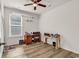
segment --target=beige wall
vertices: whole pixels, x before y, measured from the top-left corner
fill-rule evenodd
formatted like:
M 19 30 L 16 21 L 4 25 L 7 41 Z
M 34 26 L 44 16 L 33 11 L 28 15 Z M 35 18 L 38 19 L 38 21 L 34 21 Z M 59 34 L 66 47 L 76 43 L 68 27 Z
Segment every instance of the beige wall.
M 29 22 L 27 25 L 26 19 L 23 18 L 23 23 L 24 21 L 23 25 L 23 29 L 22 27 L 23 31 L 23 36 L 25 32 L 27 32 L 28 29 L 29 29 L 30 30 L 28 32 L 33 31 L 39 31 L 39 27 L 38 29 L 39 25 L 38 26 L 39 22 L 39 15 L 38 14 L 34 14 L 29 12 L 27 12 L 20 10 L 12 8 L 9 8 L 5 7 L 5 13 L 4 11 L 5 15 L 4 13 L 5 19 L 6 30 L 5 28 L 6 32 L 5 31 L 6 36 L 6 41 L 5 39 L 6 45 L 10 45 L 17 44 L 20 42 L 18 41 L 24 38 L 22 37 L 9 37 L 9 15 L 12 13 L 17 13 L 22 15 L 31 17 L 32 15 L 34 18 L 32 23 L 30 26 L 29 24 L 29 27 L 28 27 L 28 26 Z M 34 26 L 31 28 L 31 26 L 31 25 Z M 27 17 L 26 16 L 26 18 L 27 18 Z M 25 27 L 24 28 L 24 26 L 25 26 Z M 30 27 L 30 28 L 30 29 L 29 28 Z
M 44 32 L 55 33 L 53 34 L 57 33 L 62 34 L 60 35 L 64 37 L 61 38 L 61 47 L 68 50 L 78 53 L 79 53 L 79 0 L 71 0 L 73 1 L 69 2 L 68 3 L 54 9 L 53 9 L 50 11 L 42 15 L 40 21 L 40 30 L 43 35 Z M 49 43 L 53 44 L 51 42 L 51 41 L 51 39 Z M 44 41 L 43 38 L 42 40 Z

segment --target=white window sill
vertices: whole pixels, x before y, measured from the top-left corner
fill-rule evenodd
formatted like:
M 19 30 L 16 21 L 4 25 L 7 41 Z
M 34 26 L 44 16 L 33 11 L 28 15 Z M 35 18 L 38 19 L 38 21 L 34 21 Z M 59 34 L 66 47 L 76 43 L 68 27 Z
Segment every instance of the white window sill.
M 16 37 L 24 37 L 21 35 L 17 35 L 13 36 L 9 36 L 9 38 Z

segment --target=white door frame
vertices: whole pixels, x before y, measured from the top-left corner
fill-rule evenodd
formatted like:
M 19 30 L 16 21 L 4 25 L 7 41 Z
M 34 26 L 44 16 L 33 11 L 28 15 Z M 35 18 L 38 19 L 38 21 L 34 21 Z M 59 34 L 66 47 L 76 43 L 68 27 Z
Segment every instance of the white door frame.
M 5 36 L 4 33 L 4 27 L 5 29 L 4 24 L 4 2 L 3 4 L 4 0 L 1 0 L 1 20 L 0 18 L 1 22 L 1 39 L 0 37 L 1 42 L 0 43 L 4 43 Z M 3 53 L 4 45 L 1 45 L 0 48 L 0 58 L 1 58 Z

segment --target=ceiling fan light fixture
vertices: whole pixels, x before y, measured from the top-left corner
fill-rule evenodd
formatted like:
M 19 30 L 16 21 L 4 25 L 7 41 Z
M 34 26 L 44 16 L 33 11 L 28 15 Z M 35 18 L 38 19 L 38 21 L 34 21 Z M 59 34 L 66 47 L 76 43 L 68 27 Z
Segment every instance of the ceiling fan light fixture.
M 36 7 L 38 5 L 34 3 L 33 6 Z

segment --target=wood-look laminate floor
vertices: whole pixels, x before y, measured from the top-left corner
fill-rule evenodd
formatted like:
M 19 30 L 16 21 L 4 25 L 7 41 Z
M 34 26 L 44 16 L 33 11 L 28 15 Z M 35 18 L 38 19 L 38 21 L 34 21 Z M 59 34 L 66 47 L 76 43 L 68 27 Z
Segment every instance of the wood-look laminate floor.
M 34 43 L 30 45 L 22 45 L 16 46 L 16 48 L 10 50 L 6 50 L 3 55 L 3 58 L 78 58 L 79 56 L 79 55 L 69 51 L 62 49 L 63 48 L 58 49 L 54 49 L 51 45 L 45 44 L 41 42 L 37 42 L 39 43 Z

